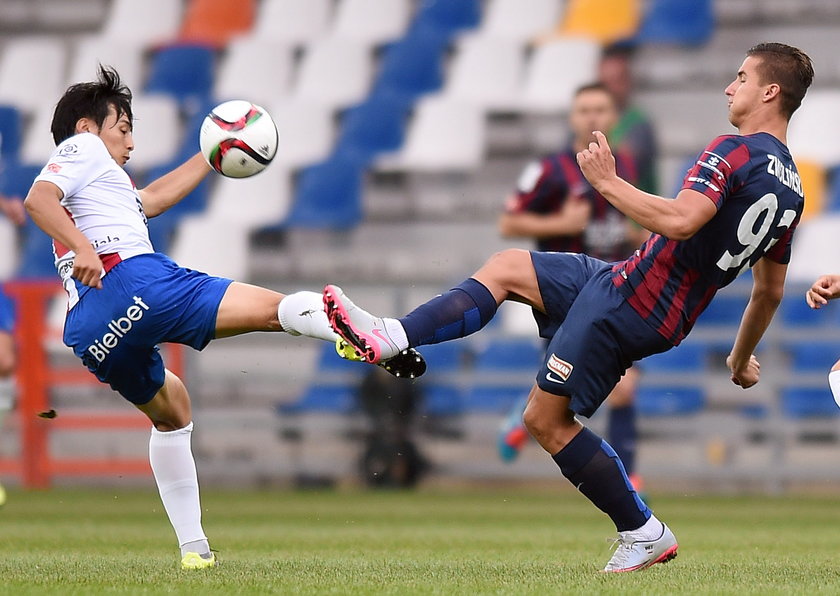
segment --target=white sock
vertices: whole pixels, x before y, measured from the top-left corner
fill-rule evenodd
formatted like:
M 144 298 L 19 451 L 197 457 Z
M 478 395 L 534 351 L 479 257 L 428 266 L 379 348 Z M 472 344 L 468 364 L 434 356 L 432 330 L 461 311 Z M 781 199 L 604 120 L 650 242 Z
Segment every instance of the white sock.
M 338 337 L 332 329 L 328 321 L 324 308 L 322 294 L 309 291 L 301 291 L 285 296 L 278 306 L 278 318 L 283 329 L 290 334 L 295 336 L 302 335 L 334 342 Z
M 644 525 L 637 529 L 632 531 L 634 536 L 642 540 L 655 540 L 661 537 L 663 533 L 663 524 L 652 514 Z
M 840 406 L 840 370 L 836 370 L 829 373 L 828 377 L 830 388 L 834 398 L 835 402 Z
M 399 350 L 403 350 L 409 347 L 409 342 L 403 326 L 397 319 L 391 318 L 383 318 L 383 325 L 388 336 L 394 343 Z
M 149 446 L 149 459 L 164 507 L 176 534 L 180 546 L 190 545 L 189 549 L 200 554 L 209 552 L 209 545 L 201 525 L 201 509 L 196 468 L 191 449 L 191 434 L 194 426 L 192 422 L 184 428 L 168 432 L 162 432 L 152 428 Z

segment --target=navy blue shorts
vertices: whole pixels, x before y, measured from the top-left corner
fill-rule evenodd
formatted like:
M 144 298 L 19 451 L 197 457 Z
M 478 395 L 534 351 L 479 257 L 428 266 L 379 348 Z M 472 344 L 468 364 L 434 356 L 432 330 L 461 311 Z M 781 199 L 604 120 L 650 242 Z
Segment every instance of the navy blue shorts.
M 546 392 L 570 397 L 570 409 L 587 418 L 597 410 L 633 362 L 650 355 L 668 350 L 673 346 L 635 312 L 612 282 L 611 264 L 582 254 L 531 252 L 532 260 L 547 315 L 534 311 L 541 337 L 551 337 L 544 362 L 537 376 L 537 385 Z
M 130 402 L 141 405 L 151 400 L 164 384 L 164 365 L 156 344 L 163 342 L 181 343 L 201 351 L 214 337 L 218 307 L 232 280 L 210 276 L 204 273 L 180 267 L 161 253 L 153 253 L 132 257 L 114 266 L 102 280 L 102 290 L 89 289 L 82 294 L 78 303 L 68 312 L 64 330 L 64 341 L 100 381 L 108 384 Z

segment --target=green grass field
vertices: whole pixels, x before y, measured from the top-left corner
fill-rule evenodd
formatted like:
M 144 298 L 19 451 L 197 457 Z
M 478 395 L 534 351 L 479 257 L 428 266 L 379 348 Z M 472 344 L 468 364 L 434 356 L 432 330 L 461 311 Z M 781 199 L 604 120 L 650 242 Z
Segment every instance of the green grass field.
M 785 594 L 840 593 L 840 509 L 836 499 L 826 497 L 740 498 L 654 495 L 657 514 L 672 526 L 681 544 L 677 560 L 641 573 L 606 576 L 597 572 L 610 556 L 611 523 L 575 492 L 519 489 L 399 492 L 233 492 L 205 491 L 205 526 L 222 561 L 217 569 L 188 572 L 180 571 L 173 535 L 155 492 L 121 492 L 106 488 L 93 490 L 55 490 L 47 492 L 10 492 L 8 504 L 0 511 L 0 593 L 5 594 L 364 594 Z

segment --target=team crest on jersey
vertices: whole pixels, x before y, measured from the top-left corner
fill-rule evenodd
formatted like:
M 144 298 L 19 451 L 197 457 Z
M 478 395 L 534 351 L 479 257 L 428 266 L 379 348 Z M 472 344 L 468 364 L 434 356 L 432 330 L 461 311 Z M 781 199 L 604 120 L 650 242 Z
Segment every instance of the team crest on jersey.
M 555 373 L 562 383 L 563 382 L 567 381 L 573 371 L 573 365 L 570 363 L 559 358 L 554 354 L 552 354 L 547 363 L 547 368 L 549 369 L 548 378 L 553 381 L 558 382 L 556 379 L 552 378 L 551 373 Z

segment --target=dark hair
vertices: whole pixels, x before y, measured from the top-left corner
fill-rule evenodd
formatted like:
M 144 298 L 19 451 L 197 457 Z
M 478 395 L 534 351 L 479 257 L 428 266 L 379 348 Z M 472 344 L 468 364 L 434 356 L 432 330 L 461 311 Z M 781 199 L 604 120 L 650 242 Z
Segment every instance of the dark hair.
M 121 81 L 119 75 L 115 69 L 100 64 L 98 68 L 97 81 L 74 84 L 67 89 L 56 106 L 51 125 L 51 132 L 56 145 L 75 134 L 76 123 L 82 118 L 91 118 L 100 128 L 108 115 L 110 106 L 114 105 L 118 118 L 125 114 L 131 121 L 133 117 L 131 107 L 132 93 Z
M 813 80 L 814 72 L 811 60 L 802 50 L 782 43 L 761 43 L 754 46 L 747 51 L 747 56 L 753 56 L 761 59 L 756 69 L 764 84 L 777 83 L 780 87 L 782 113 L 789 119 L 793 113 L 799 106 Z
M 637 48 L 636 44 L 631 40 L 623 40 L 621 41 L 615 42 L 604 47 L 601 52 L 600 59 L 603 60 L 615 57 L 628 59 L 632 59 L 635 55 Z
M 594 91 L 600 91 L 609 96 L 613 104 L 618 104 L 614 95 L 602 82 L 594 82 L 592 83 L 584 84 L 576 89 L 572 97 L 576 98 L 583 93 Z

